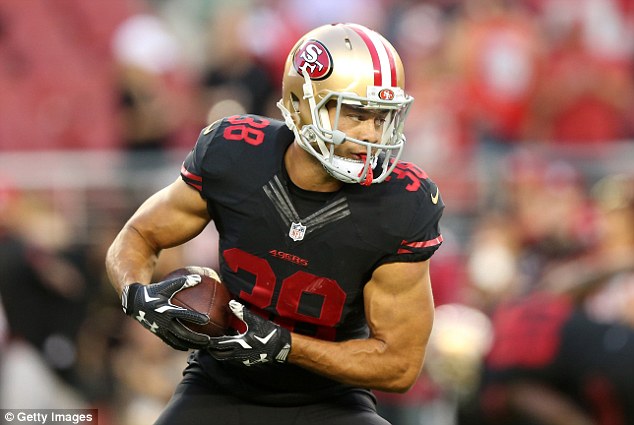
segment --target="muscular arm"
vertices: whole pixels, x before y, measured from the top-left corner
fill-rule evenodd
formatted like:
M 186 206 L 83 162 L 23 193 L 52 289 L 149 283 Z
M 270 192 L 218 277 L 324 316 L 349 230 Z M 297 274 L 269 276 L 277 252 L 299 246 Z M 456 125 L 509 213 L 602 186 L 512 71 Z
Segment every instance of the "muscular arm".
M 210 218 L 206 209 L 206 202 L 202 199 L 197 191 L 190 187 L 179 178 L 170 185 L 155 194 L 145 201 L 125 225 L 117 236 L 107 252 L 106 261 L 106 268 L 111 282 L 119 294 L 125 285 L 136 282 L 149 284 L 160 250 L 181 244 L 191 239 L 200 233 L 209 222 Z
M 335 343 L 323 341 L 292 333 L 292 349 L 287 361 L 344 383 L 385 391 L 403 392 L 409 389 L 415 382 L 422 368 L 426 347 L 433 321 L 433 301 L 430 284 L 429 260 L 422 263 L 396 263 L 383 265 L 376 270 L 364 290 L 365 310 L 371 333 L 369 339 L 353 340 Z

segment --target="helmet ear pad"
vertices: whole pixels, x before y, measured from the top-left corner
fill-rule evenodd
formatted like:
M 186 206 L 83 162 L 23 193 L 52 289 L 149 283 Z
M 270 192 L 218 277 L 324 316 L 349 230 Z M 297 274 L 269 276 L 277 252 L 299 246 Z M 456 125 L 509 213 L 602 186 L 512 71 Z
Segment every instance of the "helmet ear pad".
M 287 107 L 290 111 L 293 117 L 295 123 L 299 129 L 306 125 L 317 124 L 313 122 L 311 108 L 309 102 L 303 100 L 303 95 L 295 92 L 290 92 L 290 99 Z M 314 84 L 313 87 L 314 90 Z
M 295 93 L 290 93 L 290 100 L 288 103 L 288 108 L 287 108 L 290 112 L 293 120 L 296 126 L 299 128 L 305 123 L 302 123 L 300 108 L 302 103 L 299 99 Z

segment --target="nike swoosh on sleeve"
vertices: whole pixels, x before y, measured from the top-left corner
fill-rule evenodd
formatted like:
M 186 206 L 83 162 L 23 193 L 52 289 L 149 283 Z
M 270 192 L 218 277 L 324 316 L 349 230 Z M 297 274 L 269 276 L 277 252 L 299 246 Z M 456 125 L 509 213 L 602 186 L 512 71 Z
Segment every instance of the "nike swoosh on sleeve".
M 439 199 L 439 190 L 437 186 L 435 195 L 432 194 L 430 195 L 432 203 L 435 204 L 437 204 Z

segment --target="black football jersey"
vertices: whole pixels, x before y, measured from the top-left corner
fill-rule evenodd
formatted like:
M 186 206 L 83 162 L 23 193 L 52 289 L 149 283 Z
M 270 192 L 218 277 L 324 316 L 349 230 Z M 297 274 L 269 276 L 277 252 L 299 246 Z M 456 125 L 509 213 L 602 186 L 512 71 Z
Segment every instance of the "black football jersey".
M 334 341 L 367 337 L 369 333 L 364 315 L 363 288 L 375 269 L 382 264 L 393 262 L 415 262 L 429 259 L 442 242 L 438 223 L 444 207 L 437 188 L 421 168 L 401 161 L 384 183 L 367 186 L 347 183 L 335 193 L 318 193 L 303 190 L 292 183 L 284 167 L 284 153 L 295 137 L 283 122 L 253 115 L 240 115 L 218 121 L 202 131 L 194 148 L 184 161 L 181 173 L 183 180 L 198 191 L 207 202 L 209 212 L 219 233 L 220 275 L 232 294 L 250 309 L 294 332 Z M 221 366 L 206 353 L 198 353 L 198 361 L 219 384 L 242 388 L 243 395 L 260 400 L 283 395 L 290 401 L 289 393 L 308 395 L 336 391 L 339 384 L 289 364 L 246 368 L 233 368 L 225 364 Z

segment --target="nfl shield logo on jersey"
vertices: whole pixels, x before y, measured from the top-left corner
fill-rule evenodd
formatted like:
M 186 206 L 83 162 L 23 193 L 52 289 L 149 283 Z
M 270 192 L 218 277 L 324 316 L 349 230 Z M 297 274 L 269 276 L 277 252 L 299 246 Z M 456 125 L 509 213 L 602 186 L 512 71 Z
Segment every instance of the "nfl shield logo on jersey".
M 291 225 L 289 232 L 289 237 L 295 241 L 303 240 L 306 230 L 306 226 L 305 226 L 300 223 L 294 223 L 294 221 Z

